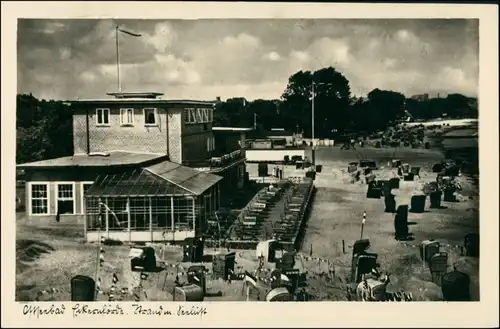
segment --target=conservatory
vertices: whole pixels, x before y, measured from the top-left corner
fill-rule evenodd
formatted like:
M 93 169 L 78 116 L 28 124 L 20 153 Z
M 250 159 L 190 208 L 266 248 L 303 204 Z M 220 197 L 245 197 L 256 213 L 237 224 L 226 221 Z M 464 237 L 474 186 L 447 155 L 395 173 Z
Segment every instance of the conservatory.
M 167 161 L 162 162 L 145 168 L 127 169 L 118 172 L 106 173 L 99 176 L 85 194 L 85 234 L 87 241 L 97 241 L 103 237 L 124 242 L 182 241 L 186 238 L 198 236 L 204 233 L 207 227 L 207 221 L 219 207 L 220 200 L 219 183 L 222 177 Z

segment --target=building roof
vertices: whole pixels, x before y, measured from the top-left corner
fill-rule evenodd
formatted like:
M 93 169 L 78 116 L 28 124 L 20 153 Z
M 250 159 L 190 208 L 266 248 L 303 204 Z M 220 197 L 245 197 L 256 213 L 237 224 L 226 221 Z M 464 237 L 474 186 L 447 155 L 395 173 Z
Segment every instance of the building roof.
M 197 195 L 201 194 L 216 183 L 222 179 L 222 177 L 178 164 L 167 161 L 163 161 L 161 162 L 147 167 L 146 170 L 174 184 L 180 186 L 193 194 Z
M 107 93 L 107 95 L 113 96 L 116 98 L 149 98 L 149 99 L 153 98 L 153 99 L 164 95 L 163 93 L 153 92 L 109 92 L 111 93 Z
M 44 168 L 67 167 L 92 167 L 115 166 L 137 165 L 167 156 L 163 154 L 147 154 L 118 151 L 110 152 L 105 155 L 89 155 L 85 154 L 63 157 L 52 159 L 21 164 L 17 165 L 17 168 Z
M 113 174 L 106 174 L 98 177 L 85 194 L 86 197 L 143 197 L 163 195 L 166 196 L 191 194 L 178 186 L 168 182 L 143 169 L 135 169 Z
M 197 171 L 197 170 L 167 161 L 164 161 L 158 164 L 139 169 L 130 170 L 126 170 L 120 173 L 106 174 L 99 177 L 96 180 L 86 193 L 86 196 L 99 197 L 135 197 L 160 196 L 189 195 L 201 195 L 202 193 L 222 179 L 222 177 L 207 173 Z
M 252 129 L 254 128 L 236 127 L 212 127 L 212 130 L 215 131 L 225 131 L 242 132 L 246 132 L 254 130 Z
M 168 105 L 176 105 L 203 106 L 212 107 L 216 105 L 216 101 L 211 101 L 189 100 L 184 99 L 178 100 L 168 100 L 156 98 L 132 97 L 127 97 L 125 98 L 112 98 L 90 99 L 80 99 L 69 101 L 70 104 L 111 104 L 115 103 L 124 104 L 122 103 L 131 104 L 145 104 Z

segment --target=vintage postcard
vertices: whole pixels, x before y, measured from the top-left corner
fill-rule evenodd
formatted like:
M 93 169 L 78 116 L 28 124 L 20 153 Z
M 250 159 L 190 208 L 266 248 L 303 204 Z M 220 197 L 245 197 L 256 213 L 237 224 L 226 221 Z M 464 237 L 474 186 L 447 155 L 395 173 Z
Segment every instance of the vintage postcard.
M 498 311 L 498 209 L 495 193 L 498 189 L 497 123 L 498 119 L 498 56 L 496 8 L 478 5 L 411 5 L 271 3 L 62 3 L 2 3 L 2 323 L 18 326 L 100 326 L 174 326 L 492 326 Z

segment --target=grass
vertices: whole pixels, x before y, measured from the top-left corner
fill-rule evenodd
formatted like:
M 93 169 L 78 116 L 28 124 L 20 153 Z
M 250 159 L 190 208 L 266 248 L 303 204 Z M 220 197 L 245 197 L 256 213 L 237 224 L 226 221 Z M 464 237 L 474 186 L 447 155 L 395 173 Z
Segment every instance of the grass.
M 433 238 L 451 246 L 445 246 L 442 250 L 449 253 L 448 264 L 470 275 L 472 298 L 479 301 L 479 260 L 462 256 L 456 245 L 461 245 L 465 234 L 479 231 L 478 197 L 477 186 L 460 176 L 461 184 L 467 187 L 467 199 L 458 203 L 444 203 L 445 209 L 432 209 L 422 214 L 409 213 L 409 221 L 416 224 L 409 227 L 416 240 L 405 243 L 394 240 L 393 214 L 384 213 L 383 199 L 365 199 L 366 185 L 358 183 L 352 185 L 346 177 L 347 163 L 363 158 L 376 160 L 381 168 L 376 175 L 391 175 L 391 170 L 386 167 L 386 162 L 394 157 L 415 166 L 422 166 L 421 181 L 402 182 L 396 198 L 398 204 L 407 203 L 412 192 L 418 189 L 422 181 L 434 180 L 435 174 L 429 173 L 429 168 L 443 157 L 438 151 L 417 149 L 382 149 L 368 148 L 344 151 L 334 148 L 319 148 L 316 153 L 316 162 L 323 165 L 323 172 L 319 173 L 315 182 L 317 189 L 301 254 L 308 255 L 312 251 L 313 256 L 330 260 L 335 269 L 335 280 L 326 280 L 320 273 L 328 271 L 327 265 L 316 260 L 297 261 L 296 265 L 309 273 L 309 291 L 319 300 L 346 300 L 346 291 L 351 264 L 351 246 L 360 236 L 360 227 L 363 211 L 367 211 L 367 219 L 362 236 L 370 239 L 373 251 L 378 253 L 381 270 L 392 273 L 390 289 L 411 291 L 417 300 L 439 300 L 441 296 L 440 288 L 433 283 L 428 269 L 421 264 L 418 246 L 420 241 Z M 38 297 L 42 300 L 55 300 L 66 301 L 70 299 L 70 279 L 75 275 L 80 274 L 95 277 L 98 251 L 96 244 L 83 244 L 82 229 L 71 225 L 60 224 L 44 227 L 24 224 L 19 214 L 16 241 L 16 301 L 36 300 L 40 291 L 54 289 L 51 293 Z M 104 291 L 110 287 L 113 272 L 120 278 L 119 287 L 127 287 L 131 292 L 139 280 L 138 273 L 130 271 L 129 246 L 105 246 L 105 264 L 99 270 Z M 141 300 L 172 300 L 171 292 L 174 284 L 176 268 L 168 267 L 166 271 L 151 274 L 145 282 Z M 222 292 L 222 297 L 206 297 L 207 301 L 229 301 L 244 300 L 241 283 L 235 282 L 229 284 L 220 280 L 209 280 L 209 291 L 213 293 Z M 237 251 L 237 271 L 252 270 L 256 267 L 255 251 Z M 165 246 L 162 254 L 157 244 L 157 255 L 170 264 L 178 264 L 182 256 L 182 249 Z M 301 176 L 305 173 L 291 166 L 285 166 L 285 176 Z M 257 173 L 257 165 L 248 164 L 246 170 Z M 182 264 L 184 272 L 192 264 Z M 100 295 L 100 300 L 107 300 L 107 296 Z M 205 250 L 211 254 L 215 250 Z M 345 254 L 342 245 L 342 240 L 345 246 Z

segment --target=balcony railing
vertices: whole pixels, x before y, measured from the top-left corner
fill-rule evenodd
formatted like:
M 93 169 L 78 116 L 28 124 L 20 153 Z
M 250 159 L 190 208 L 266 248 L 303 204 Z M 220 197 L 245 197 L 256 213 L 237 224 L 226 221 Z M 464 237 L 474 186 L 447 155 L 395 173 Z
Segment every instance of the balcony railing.
M 216 156 L 212 156 L 212 157 L 206 160 L 196 161 L 184 161 L 184 164 L 191 167 L 215 168 L 225 167 L 235 162 L 244 158 L 244 151 L 241 149 L 228 153 L 224 154 L 220 154 Z

